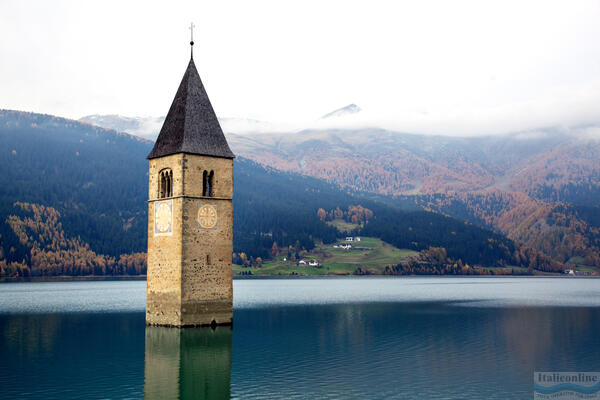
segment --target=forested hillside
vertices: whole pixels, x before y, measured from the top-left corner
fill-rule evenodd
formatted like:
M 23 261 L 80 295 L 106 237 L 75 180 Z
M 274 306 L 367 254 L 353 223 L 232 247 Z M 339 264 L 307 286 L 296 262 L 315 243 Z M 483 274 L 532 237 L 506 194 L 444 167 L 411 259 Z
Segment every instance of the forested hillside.
M 395 196 L 405 203 L 411 202 L 424 208 L 456 217 L 502 233 L 522 244 L 536 249 L 563 262 L 575 257 L 584 258 L 588 264 L 600 266 L 600 246 L 598 240 L 600 209 L 600 131 L 593 127 L 582 127 L 571 131 L 555 129 L 496 136 L 463 138 L 404 134 L 380 129 L 312 130 L 284 134 L 230 135 L 230 144 L 237 153 L 278 169 L 296 172 L 323 179 L 350 189 Z
M 504 233 L 510 238 L 528 247 L 533 248 L 561 262 L 566 262 L 574 257 L 580 257 L 585 265 L 600 266 L 600 208 L 592 206 L 578 206 L 563 202 L 549 203 L 531 198 L 525 193 L 495 190 L 480 192 L 424 195 L 414 196 L 396 196 L 394 201 L 403 204 L 409 201 L 417 203 L 424 209 L 447 214 Z
M 515 134 L 468 138 L 416 135 L 378 129 L 308 130 L 295 133 L 240 135 L 231 134 L 229 140 L 235 152 L 281 170 L 289 170 L 320 178 L 356 189 L 394 195 L 407 194 L 423 194 L 478 191 L 492 188 L 525 193 L 541 200 L 559 200 L 577 204 L 593 205 L 600 192 L 600 134 L 597 128 L 582 128 L 575 131 L 564 131 L 553 129 Z M 550 191 L 561 193 L 566 197 L 550 194 Z
M 4 172 L 0 177 L 0 273 L 45 275 L 68 274 L 136 274 L 144 272 L 143 253 L 146 249 L 147 197 L 147 156 L 153 143 L 132 136 L 53 116 L 12 111 L 0 111 L 0 165 Z M 317 179 L 267 168 L 240 156 L 235 162 L 234 229 L 234 252 L 243 252 L 252 257 L 268 258 L 274 243 L 281 247 L 294 246 L 310 250 L 316 241 L 331 243 L 342 234 L 317 215 L 318 209 L 346 209 L 353 205 L 361 205 L 373 211 L 373 217 L 359 229 L 359 233 L 381 238 L 399 247 L 421 250 L 431 247 L 446 247 L 449 258 L 482 265 L 520 265 L 543 269 L 555 269 L 561 267 L 536 255 L 536 263 L 532 266 L 530 258 L 535 254 L 501 235 L 455 219 L 429 212 L 405 210 L 418 205 L 398 207 L 351 192 Z

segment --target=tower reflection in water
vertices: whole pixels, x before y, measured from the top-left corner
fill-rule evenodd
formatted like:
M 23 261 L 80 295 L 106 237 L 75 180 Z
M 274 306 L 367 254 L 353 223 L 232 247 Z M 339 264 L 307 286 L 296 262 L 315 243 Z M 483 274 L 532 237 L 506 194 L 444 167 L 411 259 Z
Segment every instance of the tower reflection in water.
M 145 370 L 144 399 L 229 399 L 232 361 L 232 327 L 202 328 L 186 328 L 182 329 L 148 326 L 145 333 Z

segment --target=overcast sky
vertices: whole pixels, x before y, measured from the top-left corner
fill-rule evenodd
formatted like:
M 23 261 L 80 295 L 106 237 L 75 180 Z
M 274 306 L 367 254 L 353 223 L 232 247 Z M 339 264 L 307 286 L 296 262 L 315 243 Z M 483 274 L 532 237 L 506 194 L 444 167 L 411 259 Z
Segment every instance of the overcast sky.
M 169 2 L 129 1 L 52 1 L 0 0 L 0 108 L 18 109 L 75 118 L 90 114 L 120 114 L 130 116 L 158 116 L 166 114 L 189 59 L 189 22 L 195 22 L 195 62 L 219 117 L 245 117 L 277 122 L 313 121 L 332 110 L 354 102 L 364 110 L 360 119 L 403 131 L 463 135 L 533 129 L 546 126 L 600 123 L 600 1 L 385 1 L 211 1 Z

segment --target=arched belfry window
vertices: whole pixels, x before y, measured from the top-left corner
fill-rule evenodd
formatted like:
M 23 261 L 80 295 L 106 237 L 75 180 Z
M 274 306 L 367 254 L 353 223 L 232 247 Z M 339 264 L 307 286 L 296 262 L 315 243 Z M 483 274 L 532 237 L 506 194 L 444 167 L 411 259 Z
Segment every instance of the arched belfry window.
M 173 177 L 172 176 L 172 169 L 164 169 L 159 172 L 159 198 L 172 197 L 173 193 L 172 188 Z
M 203 190 L 202 195 L 205 197 L 213 197 L 214 195 L 214 184 L 213 186 L 214 178 L 214 171 L 208 171 L 204 170 L 203 173 Z

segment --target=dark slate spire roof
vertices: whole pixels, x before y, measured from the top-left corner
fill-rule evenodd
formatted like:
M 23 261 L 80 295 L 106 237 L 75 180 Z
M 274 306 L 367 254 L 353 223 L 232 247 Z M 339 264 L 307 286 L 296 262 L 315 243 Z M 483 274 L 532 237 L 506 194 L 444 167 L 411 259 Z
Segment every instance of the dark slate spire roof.
M 162 127 L 153 149 L 147 158 L 151 159 L 177 153 L 185 153 L 227 158 L 235 158 L 229 147 L 196 68 L 192 57 Z

